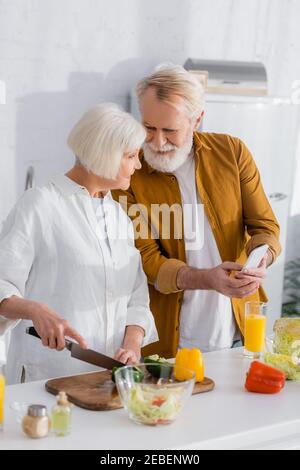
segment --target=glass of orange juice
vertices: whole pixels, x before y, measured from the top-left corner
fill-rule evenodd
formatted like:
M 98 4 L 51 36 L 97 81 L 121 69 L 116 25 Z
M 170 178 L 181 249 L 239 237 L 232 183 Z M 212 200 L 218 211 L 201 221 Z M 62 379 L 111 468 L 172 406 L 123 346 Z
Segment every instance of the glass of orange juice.
M 4 416 L 4 404 L 5 386 L 5 382 L 4 369 L 3 365 L 0 364 L 0 431 L 3 430 Z
M 266 314 L 267 304 L 262 302 L 256 301 L 251 301 L 245 303 L 245 326 L 244 349 L 244 355 L 251 358 L 256 359 L 260 358 L 260 357 L 263 352 L 265 347 L 266 327 L 267 318 Z

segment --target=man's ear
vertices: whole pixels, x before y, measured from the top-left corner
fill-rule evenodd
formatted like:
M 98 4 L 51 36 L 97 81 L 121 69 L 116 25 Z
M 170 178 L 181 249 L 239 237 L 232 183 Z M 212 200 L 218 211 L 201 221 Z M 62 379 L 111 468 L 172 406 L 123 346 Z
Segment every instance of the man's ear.
M 199 127 L 203 118 L 204 114 L 204 111 L 202 111 L 200 116 L 196 119 L 194 126 L 194 131 L 196 131 Z

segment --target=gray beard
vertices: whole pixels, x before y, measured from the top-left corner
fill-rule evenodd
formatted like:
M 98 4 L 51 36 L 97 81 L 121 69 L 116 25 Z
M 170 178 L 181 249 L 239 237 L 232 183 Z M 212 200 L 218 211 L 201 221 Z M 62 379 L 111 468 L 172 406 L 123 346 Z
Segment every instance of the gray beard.
M 144 157 L 147 163 L 153 168 L 158 171 L 163 172 L 173 172 L 180 168 L 187 159 L 190 153 L 193 146 L 193 136 L 191 136 L 183 147 L 176 149 L 173 154 L 169 155 L 158 154 L 158 153 L 151 149 L 150 145 L 148 143 L 144 143 L 143 146 Z

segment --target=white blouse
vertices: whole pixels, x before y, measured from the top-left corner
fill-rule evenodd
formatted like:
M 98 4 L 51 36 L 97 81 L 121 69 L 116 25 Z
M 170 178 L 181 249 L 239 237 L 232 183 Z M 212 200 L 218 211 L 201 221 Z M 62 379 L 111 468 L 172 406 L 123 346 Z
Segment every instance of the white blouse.
M 47 186 L 26 191 L 4 222 L 0 238 L 0 302 L 14 295 L 46 304 L 67 320 L 86 340 L 89 348 L 112 356 L 122 344 L 126 325 L 140 325 L 145 331 L 144 345 L 157 341 L 158 337 L 149 305 L 149 299 L 146 276 L 143 271 L 139 251 L 135 248 L 132 224 L 120 205 L 108 193 L 101 202 L 102 217 L 97 217 L 92 200 L 87 190 L 63 175 L 54 178 Z M 0 334 L 13 327 L 7 362 L 7 383 L 19 383 L 23 372 L 26 381 L 37 380 L 95 370 L 95 367 L 70 357 L 69 350 L 58 352 L 42 346 L 41 341 L 25 334 L 26 327 L 32 325 L 30 321 L 13 321 L 0 316 Z

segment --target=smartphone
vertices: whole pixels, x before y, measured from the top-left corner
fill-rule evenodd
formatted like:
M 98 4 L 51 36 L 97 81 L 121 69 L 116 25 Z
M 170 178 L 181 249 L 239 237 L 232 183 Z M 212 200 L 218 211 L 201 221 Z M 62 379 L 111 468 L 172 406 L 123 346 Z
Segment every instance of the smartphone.
M 253 269 L 258 268 L 259 265 L 262 260 L 262 259 L 267 252 L 269 247 L 266 243 L 265 245 L 260 246 L 253 250 L 250 254 L 247 260 L 242 269 L 242 272 L 247 269 Z

